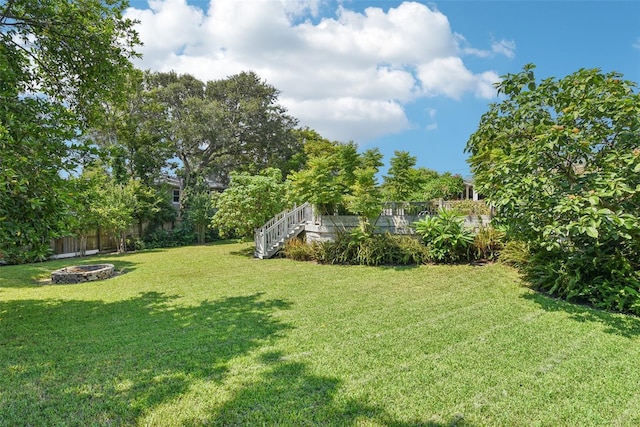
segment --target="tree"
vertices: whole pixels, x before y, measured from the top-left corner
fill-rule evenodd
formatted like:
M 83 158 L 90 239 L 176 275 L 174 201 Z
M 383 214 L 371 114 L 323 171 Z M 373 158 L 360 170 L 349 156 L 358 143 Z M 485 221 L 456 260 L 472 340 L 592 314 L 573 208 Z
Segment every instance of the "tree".
M 344 208 L 344 202 L 343 197 L 350 192 L 351 187 L 355 181 L 354 171 L 361 166 L 361 158 L 354 143 L 345 144 L 323 138 L 311 130 L 310 138 L 305 141 L 304 149 L 307 159 L 305 166 L 300 170 L 289 174 L 288 179 L 291 183 L 290 194 L 291 199 L 297 203 L 309 202 L 315 206 L 321 214 L 328 215 L 334 214 Z
M 388 201 L 405 202 L 412 201 L 412 197 L 418 190 L 420 186 L 420 175 L 415 168 L 417 158 L 404 151 L 395 151 L 394 156 L 390 161 L 390 166 L 388 171 L 388 175 L 384 176 L 383 191 Z
M 375 147 L 376 148 L 369 149 L 364 151 L 361 156 L 361 166 L 364 168 L 369 168 L 367 167 L 374 168 L 377 172 L 384 164 L 382 160 L 384 155 L 380 152 L 379 148 Z
M 137 203 L 136 194 L 139 181 L 131 180 L 125 185 L 116 182 L 110 178 L 106 178 L 103 184 L 97 193 L 97 197 L 92 202 L 90 207 L 97 218 L 100 225 L 116 240 L 118 252 L 126 252 L 126 234 L 130 227 L 134 222 L 134 214 Z
M 358 167 L 354 172 L 355 179 L 352 185 L 350 194 L 344 197 L 347 208 L 353 213 L 359 216 L 361 231 L 368 235 L 373 234 L 373 219 L 379 216 L 382 211 L 382 194 L 376 179 L 377 168 L 369 167 Z
M 527 65 L 520 73 L 506 75 L 496 87 L 506 97 L 501 103 L 492 105 L 467 143 L 467 151 L 471 153 L 469 161 L 479 190 L 497 207 L 498 221 L 507 225 L 510 236 L 528 243 L 533 255 L 528 268 L 529 278 L 538 288 L 568 299 L 586 300 L 597 306 L 640 314 L 640 97 L 635 83 L 625 81 L 619 73 L 582 69 L 562 79 L 549 78 L 537 83 L 532 65 Z
M 73 203 L 70 207 L 70 211 L 71 223 L 70 230 L 79 240 L 79 251 L 81 256 L 85 256 L 87 240 L 89 233 L 96 230 L 99 226 L 100 218 L 96 211 L 97 203 L 100 203 L 100 192 L 107 182 L 109 178 L 100 167 L 86 167 L 80 176 L 70 178 L 71 189 L 73 187 Z
M 291 184 L 289 191 L 291 199 L 298 203 L 308 202 L 314 205 L 319 212 L 324 215 L 331 215 L 337 212 L 343 213 L 346 211 L 361 216 L 363 228 L 367 226 L 367 220 L 379 214 L 381 209 L 381 194 L 375 176 L 382 165 L 382 155 L 377 148 L 368 150 L 361 154 L 357 150 L 357 146 L 354 142 L 342 143 L 325 139 L 314 131 L 307 129 L 304 132 L 305 138 L 304 153 L 307 160 L 305 165 L 301 170 L 290 173 L 288 179 Z
M 353 185 L 355 184 L 357 178 L 355 172 L 362 164 L 362 160 L 361 156 L 357 151 L 357 146 L 353 141 L 348 143 L 340 144 L 336 144 L 337 156 L 338 179 L 343 189 L 343 193 L 348 193 Z
M 182 175 L 185 188 L 194 185 L 197 177 L 212 177 L 221 182 L 228 182 L 230 171 L 243 171 L 254 173 L 265 168 L 288 166 L 291 158 L 300 151 L 300 141 L 293 132 L 296 122 L 277 101 L 278 90 L 260 79 L 255 73 L 246 72 L 220 80 L 204 83 L 189 75 L 178 75 L 174 73 L 158 73 L 153 78 L 153 85 L 159 89 L 159 96 L 165 107 L 170 126 L 170 138 L 173 143 L 175 153 L 182 163 Z
M 100 123 L 93 128 L 87 139 L 99 145 L 106 153 L 117 181 L 124 183 L 130 178 L 139 179 L 148 187 L 156 183 L 164 168 L 171 165 L 170 160 L 174 155 L 173 145 L 168 136 L 168 120 L 165 109 L 159 99 L 157 88 L 152 87 L 152 78 L 150 73 L 137 70 L 132 70 L 125 82 L 126 86 L 122 97 L 105 105 L 105 113 Z
M 420 170 L 422 178 L 422 182 L 415 198 L 422 200 L 449 199 L 461 194 L 464 189 L 464 181 L 460 175 L 454 175 L 449 172 L 438 174 L 437 172 L 428 170 Z
M 72 201 L 67 190 L 67 182 L 59 175 L 58 170 L 72 167 L 70 162 L 57 153 L 68 151 L 65 142 L 73 134 L 58 123 L 65 123 L 69 118 L 68 111 L 43 99 L 31 98 L 20 98 L 15 88 L 2 83 L 10 83 L 0 77 L 2 95 L 0 103 L 0 186 L 2 190 L 0 198 L 0 258 L 9 263 L 18 263 L 45 260 L 50 250 L 50 239 L 60 236 L 66 231 L 68 207 Z M 0 68 L 3 75 L 6 68 Z
M 131 67 L 129 59 L 137 54 L 133 50 L 139 43 L 137 35 L 132 28 L 133 22 L 121 16 L 129 2 L 118 0 L 103 1 L 91 0 L 22 0 L 5 2 L 0 8 L 0 41 L 2 57 L 12 59 L 2 71 L 10 74 L 20 93 L 44 95 L 60 105 L 64 104 L 86 122 L 91 119 L 105 97 L 119 93 L 122 88 L 122 77 Z
M 221 236 L 234 235 L 240 237 L 247 237 L 252 236 L 254 229 L 261 226 L 276 214 L 285 209 L 286 184 L 282 182 L 282 172 L 274 168 L 269 168 L 256 175 L 251 175 L 245 172 L 232 172 L 229 187 L 215 199 L 214 205 L 217 210 L 211 221 L 211 226 L 218 229 Z
M 300 142 L 295 136 L 294 130 L 298 120 L 288 115 L 284 107 L 278 104 L 279 90 L 262 80 L 253 72 L 242 72 L 224 79 L 206 82 L 205 99 L 215 106 L 222 126 L 226 132 L 216 141 L 208 141 L 211 143 L 220 142 L 224 144 L 226 153 L 221 153 L 219 160 L 227 160 L 226 163 L 216 161 L 219 173 L 226 174 L 231 170 L 256 173 L 267 168 L 277 168 L 286 173 L 290 172 L 285 167 L 290 159 L 301 150 Z M 221 167 L 225 164 L 227 169 Z
M 122 76 L 131 67 L 129 60 L 138 41 L 131 22 L 121 17 L 127 2 L 87 0 L 24 0 L 4 2 L 0 7 L 0 181 L 3 193 L 0 199 L 0 216 L 3 226 L 0 230 L 0 256 L 8 262 L 42 261 L 48 253 L 50 239 L 61 235 L 67 229 L 70 200 L 68 182 L 58 172 L 73 170 L 76 163 L 73 158 L 75 146 L 71 142 L 97 117 L 101 103 L 105 98 L 121 93 Z
M 209 192 L 209 188 L 205 179 L 201 177 L 197 177 L 196 184 L 186 190 L 184 197 L 184 202 L 187 207 L 182 218 L 183 222 L 183 226 L 192 227 L 196 231 L 197 244 L 204 244 L 205 242 L 207 228 L 209 227 L 214 212 L 212 204 L 212 197 Z

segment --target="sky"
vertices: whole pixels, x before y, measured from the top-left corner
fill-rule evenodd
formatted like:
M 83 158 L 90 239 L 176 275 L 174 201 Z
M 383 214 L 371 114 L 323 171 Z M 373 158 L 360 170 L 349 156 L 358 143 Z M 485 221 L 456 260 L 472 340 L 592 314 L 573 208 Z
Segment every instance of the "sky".
M 221 79 L 245 71 L 253 71 L 281 92 L 278 100 L 302 127 L 310 127 L 326 138 L 344 142 L 354 141 L 361 150 L 377 147 L 383 153 L 386 167 L 396 150 L 407 151 L 417 158 L 417 166 L 469 176 L 465 144 L 492 103 L 499 102 L 494 85 L 504 74 L 520 72 L 525 64 L 534 63 L 537 78 L 563 77 L 582 68 L 596 68 L 623 73 L 625 79 L 640 83 L 640 1 L 475 1 L 299 0 L 131 0 L 124 16 L 139 21 L 136 28 L 144 45 L 137 50 L 144 56 L 134 62 L 138 68 L 192 75 L 204 81 Z

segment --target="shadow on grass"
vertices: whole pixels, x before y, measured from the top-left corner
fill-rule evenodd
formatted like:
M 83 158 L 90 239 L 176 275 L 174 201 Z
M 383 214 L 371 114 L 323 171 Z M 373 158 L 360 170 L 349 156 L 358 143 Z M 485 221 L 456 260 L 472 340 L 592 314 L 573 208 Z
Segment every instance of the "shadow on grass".
M 62 260 L 53 260 L 40 263 L 4 266 L 0 267 L 0 288 L 20 288 L 37 287 L 50 284 L 51 272 L 64 267 L 83 265 L 102 264 L 106 263 L 113 264 L 115 272 L 119 274 L 127 273 L 135 270 L 136 263 L 119 259 L 116 257 L 101 256 L 99 257 L 92 257 L 70 258 Z
M 231 425 L 246 426 L 263 425 L 292 426 L 350 426 L 364 424 L 369 424 L 392 427 L 416 427 L 471 426 L 461 417 L 455 418 L 448 422 L 428 421 L 414 421 L 408 422 L 395 420 L 383 409 L 352 398 L 336 399 L 336 395 L 341 384 L 340 379 L 315 375 L 303 363 L 289 361 L 278 352 L 263 354 L 262 360 L 267 366 L 266 372 L 260 380 L 243 388 L 225 404 L 212 412 L 207 420 L 199 420 L 193 423 L 184 423 L 188 426 L 205 425 L 227 426 Z
M 194 380 L 223 381 L 230 360 L 271 342 L 290 327 L 270 316 L 274 311 L 288 308 L 290 304 L 282 300 L 261 300 L 261 294 L 221 299 L 190 307 L 175 306 L 170 303 L 176 297 L 150 292 L 128 300 L 109 303 L 92 301 L 18 300 L 0 303 L 0 401 L 1 425 L 130 425 L 156 406 L 185 392 Z
M 243 257 L 248 258 L 254 258 L 255 246 L 249 246 L 238 251 L 234 251 L 230 252 L 230 255 Z
M 632 315 L 628 315 L 604 311 L 591 307 L 572 303 L 556 299 L 538 292 L 523 294 L 523 298 L 533 301 L 545 310 L 555 312 L 559 311 L 568 313 L 573 320 L 580 322 L 594 322 L 603 324 L 606 332 L 624 336 L 630 338 L 640 335 L 640 318 Z

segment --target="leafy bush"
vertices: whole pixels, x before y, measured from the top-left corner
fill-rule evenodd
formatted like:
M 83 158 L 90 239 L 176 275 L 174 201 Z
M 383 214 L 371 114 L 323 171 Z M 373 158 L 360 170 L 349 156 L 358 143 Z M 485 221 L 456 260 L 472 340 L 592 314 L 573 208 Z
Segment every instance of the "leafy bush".
M 280 170 L 273 168 L 268 168 L 256 175 L 245 173 L 232 172 L 229 187 L 222 193 L 215 196 L 213 202 L 217 210 L 210 220 L 211 227 L 217 229 L 221 236 L 226 238 L 237 236 L 242 238 L 252 236 L 255 228 L 261 227 L 276 214 L 284 210 L 286 206 L 285 201 L 286 184 L 282 183 L 282 174 Z
M 562 79 L 548 78 L 537 82 L 531 65 L 527 65 L 521 73 L 504 76 L 497 88 L 504 97 L 501 103 L 495 104 L 483 115 L 478 129 L 470 138 L 467 145 L 477 188 L 496 205 L 499 215 L 497 220 L 510 226 L 508 237 L 526 242 L 532 254 L 527 270 L 532 282 L 537 288 L 562 298 L 586 300 L 598 307 L 640 313 L 640 211 L 640 96 L 636 83 L 624 80 L 619 72 L 604 73 L 597 69 L 582 69 Z
M 414 227 L 418 235 L 422 237 L 429 251 L 430 257 L 437 261 L 448 263 L 452 263 L 471 259 L 471 250 L 474 240 L 474 234 L 472 230 L 464 227 L 464 218 L 451 210 L 441 210 L 438 215 L 424 218 L 414 223 Z
M 143 250 L 147 248 L 145 242 L 140 238 L 139 237 L 127 236 L 126 241 L 126 247 L 127 251 L 134 251 L 132 250 L 138 251 Z
M 190 245 L 196 243 L 197 239 L 197 234 L 193 225 L 186 217 L 177 227 L 172 230 L 172 236 L 177 246 L 185 246 Z
M 621 248 L 612 245 L 607 247 L 595 246 L 589 249 L 580 248 L 575 251 L 566 252 L 557 250 L 545 251 L 537 251 L 525 269 L 526 276 L 535 288 L 570 301 L 587 302 L 599 308 L 627 312 L 640 315 L 640 273 Z
M 404 235 L 388 235 L 394 242 L 392 249 L 396 249 L 396 252 L 392 254 L 392 259 L 396 261 L 391 264 L 404 265 L 425 264 L 432 261 L 431 260 L 428 249 L 426 247 L 420 240 L 412 236 Z
M 159 227 L 153 228 L 149 227 L 143 235 L 143 240 L 145 244 L 146 248 L 152 249 L 153 248 L 172 247 L 177 245 L 173 236 L 172 233 Z

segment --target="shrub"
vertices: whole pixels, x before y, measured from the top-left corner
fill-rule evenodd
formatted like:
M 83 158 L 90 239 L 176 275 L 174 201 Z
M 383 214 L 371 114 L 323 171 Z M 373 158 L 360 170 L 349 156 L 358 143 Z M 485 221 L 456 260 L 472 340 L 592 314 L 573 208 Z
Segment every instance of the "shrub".
M 551 78 L 536 80 L 531 63 L 519 73 L 503 76 L 496 89 L 504 97 L 483 115 L 478 129 L 469 139 L 466 150 L 471 154 L 469 160 L 477 189 L 494 203 L 499 213 L 497 221 L 509 226 L 509 238 L 526 241 L 532 254 L 527 270 L 532 282 L 537 288 L 561 298 L 586 300 L 598 307 L 640 313 L 640 145 L 640 94 L 636 83 L 624 80 L 619 72 L 604 73 L 598 69 L 582 69 L 561 79 Z
M 146 248 L 151 248 L 172 247 L 177 245 L 172 233 L 165 230 L 160 227 L 153 229 L 150 228 L 144 233 L 143 238 Z
M 126 249 L 127 251 L 131 251 L 133 250 L 138 251 L 146 249 L 146 246 L 144 241 L 140 238 L 139 237 L 127 236 L 126 241 Z
M 414 223 L 414 227 L 418 235 L 422 237 L 428 249 L 431 258 L 436 261 L 447 263 L 451 263 L 469 260 L 471 256 L 471 250 L 474 239 L 474 234 L 472 230 L 464 227 L 464 218 L 451 210 L 441 210 L 438 215 L 431 217 L 427 217 Z
M 424 264 L 431 261 L 427 247 L 419 240 L 412 236 L 404 235 L 391 235 L 389 236 L 394 242 L 393 248 L 397 250 L 392 254 L 395 261 L 390 264 L 405 265 Z
M 587 251 L 583 248 L 573 251 L 559 253 L 560 250 L 538 251 L 532 256 L 531 261 L 525 268 L 526 277 L 536 289 L 555 295 L 570 301 L 587 302 L 598 308 L 632 313 L 640 316 L 640 273 L 619 246 L 610 245 L 606 247 L 594 246 Z

